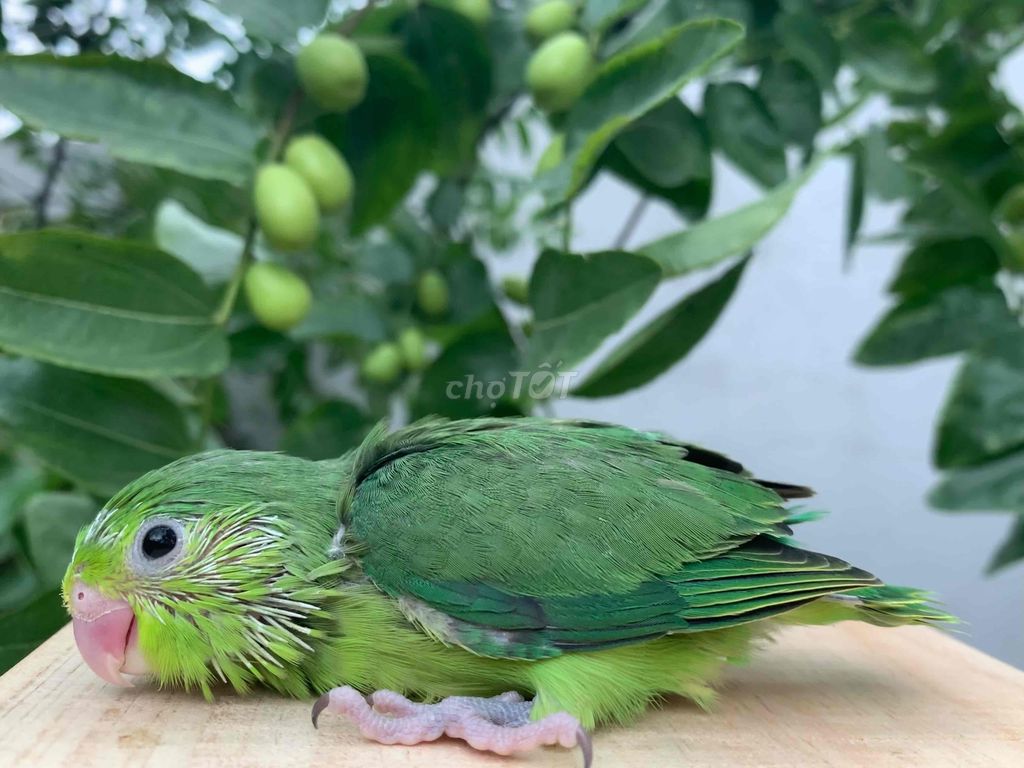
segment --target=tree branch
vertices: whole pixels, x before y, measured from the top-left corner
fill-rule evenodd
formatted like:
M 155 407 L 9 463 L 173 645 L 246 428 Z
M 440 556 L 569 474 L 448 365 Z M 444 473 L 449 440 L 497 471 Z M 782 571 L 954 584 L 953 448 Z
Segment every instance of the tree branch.
M 62 166 L 65 160 L 67 143 L 65 138 L 60 137 L 54 147 L 53 153 L 47 167 L 42 187 L 33 200 L 33 206 L 35 213 L 35 228 L 44 228 L 47 223 L 47 211 L 52 192 Z

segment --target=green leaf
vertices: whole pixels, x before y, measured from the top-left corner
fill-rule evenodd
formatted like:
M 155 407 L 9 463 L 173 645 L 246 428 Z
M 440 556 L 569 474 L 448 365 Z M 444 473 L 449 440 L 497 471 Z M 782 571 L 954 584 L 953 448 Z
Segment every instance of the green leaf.
M 604 153 L 598 167 L 607 169 L 648 195 L 659 198 L 670 204 L 682 215 L 692 220 L 705 216 L 711 199 L 712 173 L 710 144 L 702 120 L 678 99 L 670 99 L 629 126 Z
M 0 236 L 0 345 L 7 351 L 77 369 L 126 377 L 209 376 L 220 372 L 227 366 L 228 348 L 222 329 L 211 320 L 217 302 L 194 272 L 172 256 L 144 244 L 102 238 L 79 232 L 44 231 Z
M 440 173 L 463 170 L 475 157 L 477 139 L 483 125 L 484 113 L 490 99 L 492 76 L 490 55 L 480 27 L 462 13 L 446 8 L 423 4 L 417 6 L 401 20 L 396 31 L 403 39 L 406 53 L 425 76 L 438 107 L 439 129 L 433 148 L 432 167 Z
M 878 127 L 873 127 L 859 139 L 863 153 L 865 184 L 867 194 L 878 199 L 887 201 L 902 200 L 914 196 L 918 185 L 903 164 L 893 157 L 888 139 L 884 131 Z
M 149 385 L 138 381 L 108 378 L 45 365 L 22 359 L 0 359 L 0 427 L 15 441 L 33 453 L 53 470 L 101 496 L 108 496 L 136 477 L 193 451 L 195 443 L 187 427 L 185 416 L 175 403 Z
M 376 280 L 385 285 L 407 285 L 412 282 L 415 276 L 415 263 L 411 254 L 400 244 L 392 240 L 376 242 L 365 242 L 358 244 L 353 254 L 353 266 L 358 273 Z
M 248 36 L 258 38 L 279 45 L 294 42 L 299 29 L 318 26 L 324 21 L 329 3 L 328 0 L 289 0 L 286 4 L 276 0 L 214 0 L 214 4 L 226 15 L 240 18 Z
M 778 126 L 759 95 L 748 86 L 736 81 L 722 84 L 709 84 L 705 90 L 704 109 L 713 142 L 737 167 L 765 186 L 773 187 L 785 181 L 787 174 L 785 142 Z
M 652 40 L 615 56 L 603 64 L 581 98 L 567 114 L 565 120 L 565 153 L 561 163 L 540 177 L 539 182 L 549 205 L 559 204 L 574 196 L 590 177 L 592 169 L 606 147 L 631 123 L 662 103 L 674 97 L 688 81 L 706 72 L 711 65 L 738 45 L 743 37 L 743 28 L 734 22 L 717 18 L 685 23 Z
M 435 414 L 452 418 L 466 418 L 493 413 L 500 403 L 510 400 L 515 388 L 515 381 L 511 375 L 520 364 L 516 349 L 506 329 L 465 335 L 446 348 L 424 373 L 412 405 L 413 418 Z
M 610 353 L 572 394 L 581 397 L 606 397 L 622 393 L 643 385 L 659 376 L 688 354 L 708 332 L 732 296 L 747 262 L 745 258 L 720 277 L 694 293 L 689 295 L 654 319 Z
M 24 502 L 33 494 L 44 489 L 46 479 L 44 470 L 35 463 L 14 459 L 8 456 L 0 456 L 0 542 L 9 533 L 12 526 L 19 517 Z M 0 561 L 5 557 L 4 548 L 0 546 Z
M 340 400 L 332 400 L 319 404 L 310 411 L 300 416 L 290 425 L 282 439 L 281 449 L 287 453 L 317 461 L 336 458 L 359 445 L 373 424 L 369 416 L 354 404 Z
M 1024 511 L 1024 450 L 974 467 L 955 470 L 946 474 L 943 480 L 929 495 L 929 503 L 939 509 L 951 511 L 995 511 L 999 510 Z
M 30 563 L 12 537 L 6 537 L 2 543 L 11 545 L 5 561 L 0 561 L 0 615 L 19 608 L 32 599 L 41 589 L 41 585 Z M 0 643 L 2 643 L 2 635 L 0 635 Z
M 748 0 L 647 0 L 620 33 L 612 35 L 602 50 L 602 55 L 610 56 L 657 38 L 682 23 L 703 19 L 726 19 L 734 21 L 747 29 L 751 24 L 752 10 Z
M 809 154 L 813 149 L 815 138 L 822 126 L 821 107 L 821 92 L 810 74 L 800 63 L 793 61 L 772 61 L 763 70 L 757 91 L 776 123 L 782 135 L 788 143 L 803 147 Z
M 658 188 L 673 188 L 681 186 L 694 179 L 710 178 L 711 168 L 710 149 L 699 119 L 678 99 L 670 99 L 628 126 L 615 140 L 615 144 L 626 160 L 638 173 Z
M 643 194 L 660 199 L 673 207 L 682 216 L 690 220 L 700 219 L 706 215 L 711 201 L 712 180 L 710 168 L 708 176 L 695 178 L 675 187 L 662 187 L 642 175 L 624 156 L 615 143 L 607 149 L 600 162 L 600 168 L 610 171 L 626 182 L 632 185 Z M 706 151 L 710 158 L 710 149 Z
M 5 672 L 51 635 L 68 622 L 68 616 L 64 608 L 58 591 L 50 591 L 41 594 L 24 606 L 0 613 L 0 673 Z
M 491 57 L 492 76 L 490 114 L 495 114 L 517 98 L 523 88 L 525 67 L 532 53 L 532 48 L 525 29 L 525 16 L 530 7 L 523 3 L 492 4 L 493 17 L 486 29 L 488 50 L 500 53 Z
M 958 285 L 990 283 L 1000 267 L 999 257 L 989 243 L 980 236 L 953 239 L 926 241 L 912 249 L 904 259 L 898 273 L 889 287 L 889 291 L 905 297 L 910 297 L 933 293 Z
M 658 262 L 666 276 L 674 276 L 710 266 L 749 250 L 781 220 L 792 203 L 798 191 L 820 166 L 826 156 L 822 156 L 800 173 L 768 192 L 761 200 L 714 219 L 702 222 L 683 231 L 652 242 L 641 248 L 639 252 Z
M 317 130 L 338 146 L 351 167 L 355 182 L 355 193 L 350 222 L 353 233 L 359 234 L 388 217 L 394 208 L 406 195 L 421 172 L 431 165 L 438 136 L 438 116 L 429 86 L 415 66 L 406 58 L 393 52 L 364 48 L 369 74 L 367 94 L 363 101 L 349 113 L 324 115 L 316 120 Z
M 788 54 L 801 63 L 812 76 L 821 90 L 831 90 L 840 64 L 840 53 L 839 48 L 829 29 L 824 25 L 818 13 L 799 12 L 778 14 L 774 21 L 775 33 Z
M 444 254 L 445 263 L 441 269 L 448 285 L 449 297 L 449 309 L 443 320 L 449 324 L 469 324 L 486 317 L 488 312 L 495 309 L 494 298 L 485 266 L 467 244 L 451 243 Z
M 534 315 L 533 332 L 530 338 L 527 356 L 527 369 L 535 369 L 544 364 L 561 368 L 574 365 L 596 349 L 604 338 L 622 327 L 625 322 L 637 312 L 653 291 L 662 276 L 658 266 L 648 258 L 624 252 L 612 251 L 583 256 L 548 250 L 543 253 L 534 268 L 530 282 L 530 301 Z
M 1024 446 L 1024 328 L 993 339 L 972 353 L 958 374 L 940 420 L 935 453 L 935 464 L 941 468 L 959 467 L 977 464 Z
M 324 338 L 347 337 L 373 343 L 382 341 L 389 335 L 385 311 L 379 302 L 351 283 L 342 281 L 337 274 L 334 279 L 313 280 L 314 299 L 310 312 L 300 325 L 289 333 L 295 339 L 301 341 Z
M 885 315 L 858 348 L 855 358 L 858 363 L 871 366 L 902 365 L 964 351 L 1005 330 L 1014 328 L 1017 323 L 1008 310 L 1002 293 L 994 287 L 956 286 L 936 294 L 927 294 L 909 299 L 897 305 Z
M 989 563 L 986 570 L 990 574 L 1016 562 L 1024 559 L 1024 515 L 1018 516 L 1006 538 Z
M 219 179 L 244 185 L 253 173 L 256 145 L 263 135 L 257 124 L 234 105 L 228 96 L 210 85 L 202 85 L 166 65 L 102 55 L 90 54 L 59 58 L 46 55 L 0 57 L 0 103 L 34 128 L 50 130 L 72 139 L 102 142 L 116 158 L 177 170 L 197 177 Z
M 92 498 L 81 494 L 62 492 L 37 493 L 28 500 L 23 513 L 28 550 L 36 572 L 44 586 L 49 589 L 59 587 L 71 558 L 79 529 L 90 522 L 96 515 L 98 507 Z
M 928 94 L 939 84 L 934 66 L 921 41 L 917 38 L 909 25 L 897 19 L 870 14 L 859 19 L 847 41 L 847 57 L 851 64 L 865 77 L 883 89 L 899 93 Z
M 600 33 L 616 22 L 644 5 L 647 0 L 585 0 L 579 18 L 579 24 L 582 30 Z
M 235 272 L 243 249 L 243 239 L 237 234 L 208 224 L 193 214 L 176 200 L 166 199 L 159 206 L 155 215 L 153 235 L 156 245 L 164 251 L 178 258 L 201 276 L 207 285 L 213 286 L 225 284 Z

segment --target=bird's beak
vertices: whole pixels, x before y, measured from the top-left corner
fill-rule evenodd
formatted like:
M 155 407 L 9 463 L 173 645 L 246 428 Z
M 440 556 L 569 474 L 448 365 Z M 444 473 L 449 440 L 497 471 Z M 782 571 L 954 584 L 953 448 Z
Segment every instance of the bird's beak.
M 74 637 L 81 655 L 90 668 L 102 679 L 115 685 L 130 687 L 131 683 L 123 674 L 144 674 L 150 671 L 139 649 L 137 624 L 133 610 L 127 602 L 108 598 L 76 579 L 70 594 L 70 611 L 72 616 Z

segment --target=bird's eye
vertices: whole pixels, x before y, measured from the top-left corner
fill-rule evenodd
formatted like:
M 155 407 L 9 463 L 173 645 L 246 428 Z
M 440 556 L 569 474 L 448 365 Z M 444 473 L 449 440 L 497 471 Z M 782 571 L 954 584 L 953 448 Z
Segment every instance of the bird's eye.
M 181 557 L 185 552 L 187 543 L 186 528 L 181 521 L 172 517 L 162 517 L 146 520 L 136 532 L 133 544 L 127 554 L 128 562 L 132 569 L 140 574 L 154 576 L 165 574 Z
M 160 524 L 152 527 L 144 534 L 141 544 L 141 550 L 146 559 L 155 560 L 164 557 L 175 550 L 178 540 L 178 534 L 173 528 L 167 525 Z

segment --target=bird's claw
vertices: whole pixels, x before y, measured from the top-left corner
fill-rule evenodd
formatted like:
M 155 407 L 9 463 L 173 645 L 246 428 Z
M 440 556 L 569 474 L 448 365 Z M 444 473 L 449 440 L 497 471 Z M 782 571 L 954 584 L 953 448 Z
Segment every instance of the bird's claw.
M 555 713 L 535 721 L 530 720 L 531 703 L 512 691 L 492 698 L 450 697 L 434 704 L 414 703 L 396 692 L 384 690 L 365 696 L 349 686 L 342 686 L 322 695 L 313 705 L 312 721 L 315 728 L 324 710 L 345 714 L 365 736 L 380 743 L 409 745 L 435 740 L 444 735 L 463 740 L 473 748 L 505 755 L 529 750 L 543 745 L 580 746 L 585 768 L 590 768 L 594 759 L 591 736 L 574 717 L 564 712 Z

